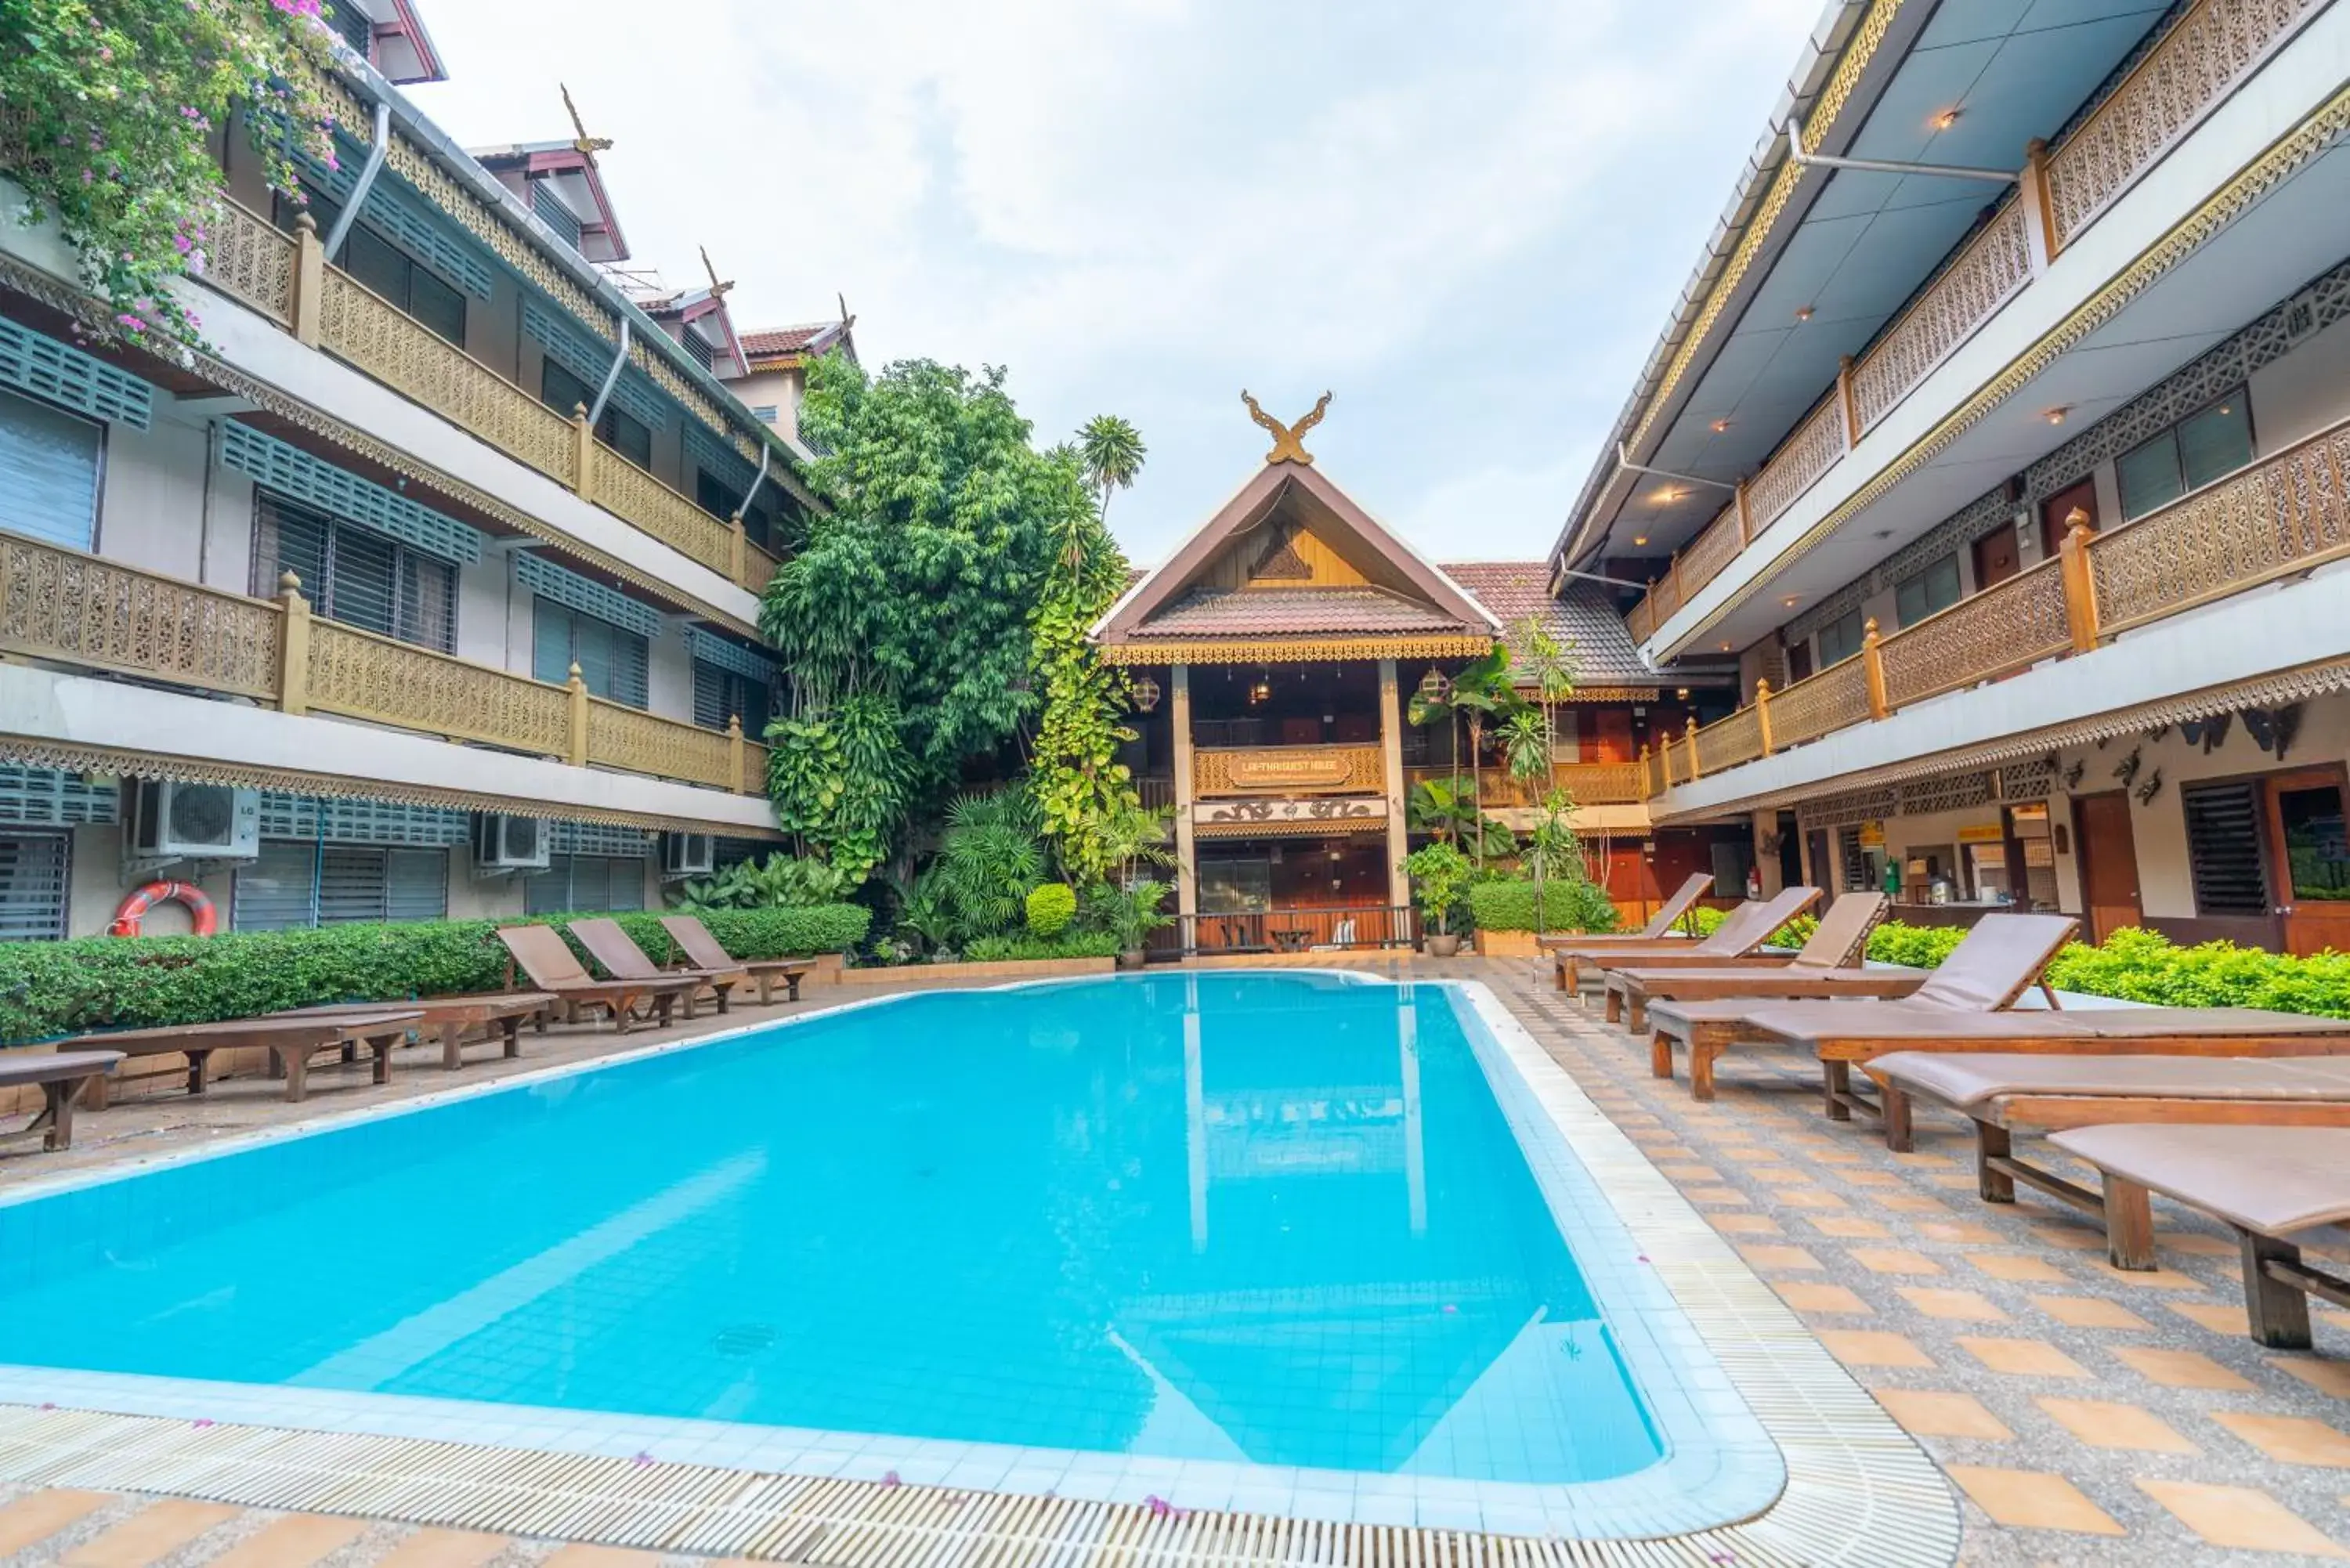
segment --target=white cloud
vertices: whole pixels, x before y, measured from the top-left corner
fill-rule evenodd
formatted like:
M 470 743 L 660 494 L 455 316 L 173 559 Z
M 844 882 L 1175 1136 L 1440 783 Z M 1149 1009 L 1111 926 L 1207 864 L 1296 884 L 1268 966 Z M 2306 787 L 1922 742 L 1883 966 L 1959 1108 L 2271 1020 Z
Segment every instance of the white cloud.
M 1105 409 L 1136 420 L 1152 445 L 1143 483 L 1113 514 L 1139 557 L 1151 558 L 1216 504 L 1263 449 L 1236 400 L 1245 384 L 1276 411 L 1297 410 L 1326 386 L 1339 395 L 1315 446 L 1330 475 L 1430 552 L 1451 558 L 1539 554 L 1550 541 L 1755 137 L 1817 0 L 1687 0 L 1664 7 L 1606 1 L 1270 7 L 1240 0 L 914 0 L 834 7 L 754 0 L 677 0 L 655 12 L 594 0 L 443 4 L 428 16 L 455 80 L 417 92 L 420 103 L 469 144 L 564 135 L 556 79 L 568 81 L 594 132 L 617 140 L 605 167 L 637 258 L 691 278 L 699 243 L 739 282 L 738 320 L 816 319 L 847 293 L 868 363 L 910 355 L 1013 366 L 1015 391 L 1047 439 Z

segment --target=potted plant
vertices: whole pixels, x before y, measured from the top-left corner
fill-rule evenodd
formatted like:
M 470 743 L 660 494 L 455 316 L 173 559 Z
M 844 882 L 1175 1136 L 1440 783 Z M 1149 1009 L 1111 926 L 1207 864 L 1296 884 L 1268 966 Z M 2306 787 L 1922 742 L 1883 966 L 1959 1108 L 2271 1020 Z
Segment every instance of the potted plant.
M 1469 858 L 1450 843 L 1439 842 L 1428 846 L 1408 857 L 1404 867 L 1411 877 L 1422 910 L 1437 923 L 1437 931 L 1425 937 L 1426 950 L 1433 957 L 1451 958 L 1459 952 L 1461 938 L 1450 929 L 1450 915 L 1464 898 L 1474 869 Z
M 1145 878 L 1123 889 L 1110 888 L 1105 900 L 1107 929 L 1118 939 L 1118 967 L 1123 970 L 1140 970 L 1146 962 L 1146 945 L 1149 933 L 1172 923 L 1173 918 L 1160 909 L 1169 888 L 1166 882 Z

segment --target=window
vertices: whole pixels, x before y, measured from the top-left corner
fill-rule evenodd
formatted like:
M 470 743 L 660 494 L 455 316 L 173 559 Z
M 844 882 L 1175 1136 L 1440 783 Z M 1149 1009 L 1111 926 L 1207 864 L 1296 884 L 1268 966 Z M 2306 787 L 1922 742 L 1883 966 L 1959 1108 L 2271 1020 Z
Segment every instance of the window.
M 102 427 L 14 393 L 0 392 L 0 529 L 81 550 L 93 548 L 99 499 Z
M 66 937 L 69 886 L 68 838 L 60 834 L 0 834 L 0 940 L 56 940 Z
M 2116 470 L 2124 520 L 2136 518 L 2252 462 L 2254 452 L 2246 389 L 2241 387 L 2119 458 Z
M 364 58 L 372 59 L 373 26 L 368 16 L 348 0 L 337 0 L 329 5 L 331 24 L 336 33 Z
M 743 489 L 731 485 L 706 470 L 696 469 L 696 503 L 708 514 L 731 522 L 736 507 L 743 502 Z M 772 481 L 761 486 L 743 514 L 744 535 L 751 543 L 768 549 L 775 536 L 775 487 Z
M 466 335 L 466 301 L 463 293 L 365 223 L 354 223 L 336 262 L 363 286 L 448 341 L 463 348 Z M 331 231 L 340 213 L 340 205 L 324 195 L 312 191 L 308 206 L 323 236 Z
M 2270 904 L 2262 852 L 2258 785 L 2251 781 L 2186 785 L 2180 792 L 2186 822 L 2190 873 L 2199 914 L 2208 916 L 2264 916 Z
M 645 638 L 540 596 L 534 600 L 534 642 L 533 672 L 536 679 L 558 684 L 567 682 L 569 669 L 577 662 L 589 693 L 639 709 L 649 707 L 648 649 Z
M 446 918 L 448 855 L 445 850 L 384 847 L 298 840 L 265 840 L 258 858 L 236 872 L 233 891 L 231 927 L 238 931 L 296 929 L 331 924 L 432 920 Z
M 700 333 L 688 325 L 681 335 L 682 343 L 695 361 L 706 371 L 714 370 L 717 349 Z
M 608 400 L 595 425 L 595 436 L 639 468 L 650 471 L 651 464 L 651 431 L 644 423 L 619 409 L 616 402 Z M 576 409 L 594 407 L 597 391 L 550 358 L 543 361 L 542 401 L 568 419 Z
M 581 248 L 583 231 L 579 220 L 556 192 L 551 181 L 546 175 L 530 180 L 527 187 L 531 210 L 559 238 L 576 251 Z
M 294 571 L 316 613 L 352 626 L 444 652 L 454 650 L 455 572 L 450 564 L 372 530 L 343 522 L 308 505 L 265 490 L 256 492 L 255 593 L 273 597 L 283 572 Z
M 1858 608 L 1820 628 L 1818 634 L 1819 665 L 1824 670 L 1860 653 L 1865 634 L 1864 618 Z
M 701 659 L 693 661 L 694 692 L 694 723 L 708 729 L 724 731 L 730 717 L 739 717 L 743 733 L 755 740 L 763 735 L 771 715 L 772 694 L 768 685 Z
M 526 915 L 617 910 L 639 910 L 644 908 L 644 859 L 555 853 L 546 872 L 530 876 L 524 881 Z
M 2277 790 L 2276 798 L 2293 900 L 2340 902 L 2350 899 L 2350 832 L 2346 832 L 2343 789 L 2334 784 Z
M 1897 623 L 1905 628 L 1958 602 L 1961 595 L 1958 556 L 1954 554 L 1943 557 L 1896 585 Z
M 775 405 L 761 405 L 753 407 L 750 410 L 754 418 L 770 425 L 775 424 L 779 418 L 779 408 Z

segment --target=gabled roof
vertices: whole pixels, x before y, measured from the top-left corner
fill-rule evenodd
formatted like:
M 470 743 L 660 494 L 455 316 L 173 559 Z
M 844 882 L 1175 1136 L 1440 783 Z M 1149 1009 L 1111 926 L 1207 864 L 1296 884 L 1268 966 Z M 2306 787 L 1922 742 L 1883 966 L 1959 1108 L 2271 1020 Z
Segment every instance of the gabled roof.
M 806 358 L 819 358 L 837 347 L 843 347 L 853 363 L 856 358 L 852 334 L 854 317 L 842 320 L 745 331 L 741 336 L 743 348 L 756 369 L 784 369 Z M 763 363 L 776 360 L 786 361 L 783 364 Z
M 551 141 L 465 150 L 467 154 L 494 174 L 521 183 L 510 185 L 527 200 L 527 182 L 536 178 L 555 181 L 554 192 L 578 221 L 584 235 L 599 235 L 609 254 L 597 254 L 582 250 L 593 261 L 607 264 L 628 260 L 630 254 L 595 156 L 595 147 L 609 145 L 582 140 L 575 141 Z M 575 179 L 582 183 L 582 192 L 572 192 L 563 182 Z
M 721 374 L 722 380 L 748 372 L 749 358 L 743 339 L 733 327 L 724 292 L 706 286 L 637 297 L 636 303 L 649 316 L 667 326 L 674 322 L 681 330 L 698 327 L 706 341 L 714 337 L 716 346 L 733 364 Z
M 1093 638 L 1107 648 L 1186 639 L 1309 635 L 1320 638 L 1447 638 L 1485 644 L 1501 632 L 1500 623 L 1447 575 L 1413 551 L 1308 462 L 1269 462 L 1161 566 L 1134 584 L 1094 628 Z M 1201 581 L 1242 538 L 1263 529 L 1265 554 L 1289 553 L 1299 531 L 1308 531 L 1347 559 L 1361 581 L 1315 586 L 1259 580 L 1248 586 Z
M 1545 562 L 1449 564 L 1442 569 L 1503 623 L 1504 639 L 1516 660 L 1526 618 L 1534 616 L 1546 633 L 1571 651 L 1578 686 L 1588 691 L 1654 690 L 1661 678 L 1645 665 L 1607 592 L 1595 584 L 1572 580 L 1556 597 L 1548 590 L 1549 572 Z M 1688 683 L 1687 674 L 1676 673 L 1675 683 Z

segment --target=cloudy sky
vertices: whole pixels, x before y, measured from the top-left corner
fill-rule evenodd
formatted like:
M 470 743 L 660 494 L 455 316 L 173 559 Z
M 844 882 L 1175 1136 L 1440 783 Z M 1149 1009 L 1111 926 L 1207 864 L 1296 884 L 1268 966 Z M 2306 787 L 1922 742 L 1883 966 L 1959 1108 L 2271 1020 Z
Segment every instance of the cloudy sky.
M 1103 411 L 1135 421 L 1150 447 L 1147 471 L 1110 519 L 1138 561 L 1155 562 L 1252 472 L 1267 444 L 1237 400 L 1243 387 L 1284 419 L 1335 391 L 1329 417 L 1309 441 L 1326 473 L 1440 559 L 1532 558 L 1545 551 L 1765 121 L 1822 0 L 427 0 L 423 12 L 454 79 L 414 91 L 419 105 L 468 145 L 568 136 L 556 82 L 567 81 L 593 133 L 616 140 L 603 164 L 636 259 L 680 283 L 698 278 L 697 243 L 734 279 L 739 326 L 819 319 L 846 294 L 868 367 L 908 356 L 1009 366 L 1013 391 L 1045 441 Z

